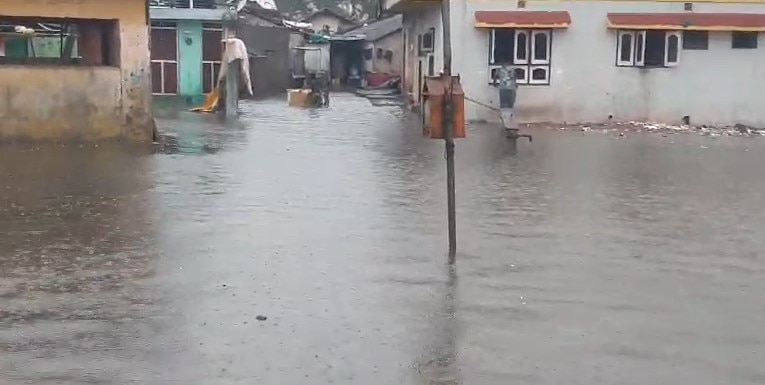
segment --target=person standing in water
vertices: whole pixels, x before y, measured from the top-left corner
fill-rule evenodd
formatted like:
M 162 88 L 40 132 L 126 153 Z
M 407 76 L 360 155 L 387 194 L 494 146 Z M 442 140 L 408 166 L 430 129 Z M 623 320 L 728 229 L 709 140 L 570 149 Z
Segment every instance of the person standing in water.
M 517 84 L 513 70 L 509 64 L 505 64 L 498 69 L 498 75 L 495 80 L 495 84 L 499 88 L 500 110 L 500 115 L 502 123 L 505 129 L 513 129 L 515 125 L 513 120 L 513 110 L 517 93 Z

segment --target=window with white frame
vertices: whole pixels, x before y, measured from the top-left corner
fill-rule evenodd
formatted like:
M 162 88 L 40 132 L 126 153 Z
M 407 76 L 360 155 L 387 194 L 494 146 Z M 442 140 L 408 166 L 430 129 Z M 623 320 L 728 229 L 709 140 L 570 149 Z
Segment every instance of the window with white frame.
M 682 38 L 680 31 L 640 30 L 617 30 L 617 39 L 616 65 L 622 67 L 671 67 L 675 66 L 679 63 Z
M 552 36 L 551 30 L 545 29 L 511 29 L 502 28 L 490 30 L 489 66 L 492 83 L 498 75 L 498 70 L 502 65 L 511 64 L 518 84 L 550 85 L 551 44 Z

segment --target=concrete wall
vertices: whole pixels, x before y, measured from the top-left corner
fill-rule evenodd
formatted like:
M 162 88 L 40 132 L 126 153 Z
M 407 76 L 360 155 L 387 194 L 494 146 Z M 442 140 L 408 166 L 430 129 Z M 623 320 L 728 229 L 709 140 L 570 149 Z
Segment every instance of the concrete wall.
M 682 50 L 678 67 L 644 69 L 615 66 L 616 46 L 616 32 L 606 28 L 606 13 L 611 12 L 683 12 L 683 2 L 613 1 L 561 2 L 529 1 L 526 10 L 569 10 L 573 22 L 568 29 L 553 31 L 551 56 L 551 80 L 549 86 L 520 86 L 516 110 L 519 121 L 590 122 L 604 122 L 610 114 L 617 120 L 645 120 L 678 123 L 684 115 L 690 116 L 692 122 L 717 125 L 740 123 L 765 127 L 765 110 L 761 107 L 765 99 L 760 91 L 765 88 L 765 33 L 760 33 L 758 49 L 731 49 L 731 32 L 709 32 L 709 50 Z M 480 2 L 455 0 L 452 4 L 454 71 L 462 75 L 462 83 L 467 96 L 498 107 L 497 89 L 488 84 L 489 30 L 474 27 L 474 12 L 478 10 L 516 10 L 515 2 Z M 751 4 L 736 4 L 694 3 L 694 12 L 734 12 L 757 13 L 765 12 L 765 5 Z M 467 103 L 467 119 L 497 121 L 497 113 L 472 103 Z
M 290 39 L 291 33 L 289 29 L 280 27 L 241 25 L 238 29 L 237 34 L 245 43 L 249 51 L 258 55 L 250 61 L 251 67 L 251 76 L 253 84 L 253 91 L 256 96 L 263 96 L 279 94 L 283 94 L 288 87 L 290 76 Z
M 20 65 L 0 65 L 0 140 L 20 139 L 41 140 L 96 140 L 120 138 L 142 141 L 151 140 L 152 128 L 148 25 L 145 0 L 3 0 L 0 14 L 7 16 L 21 16 L 62 17 L 97 19 L 119 19 L 121 67 L 26 66 Z
M 295 55 L 295 48 L 303 46 L 305 43 L 305 38 L 302 33 L 297 32 L 293 31 L 290 31 L 288 48 L 289 46 L 290 69 L 294 69 L 294 65 L 295 63 L 294 59 Z
M 371 48 L 373 52 L 373 58 L 365 62 L 365 68 L 370 71 L 400 75 L 402 73 L 404 49 L 403 35 L 400 31 L 384 37 L 374 42 L 368 43 L 367 48 Z M 389 62 L 386 58 L 377 58 L 377 49 L 390 50 L 393 54 L 392 58 Z
M 403 21 L 403 29 L 405 38 L 404 81 L 404 87 L 403 92 L 409 94 L 411 100 L 416 103 L 419 99 L 421 88 L 422 88 L 421 79 L 418 79 L 417 73 L 418 63 L 422 65 L 422 73 L 427 74 L 428 66 L 427 57 L 418 57 L 417 35 L 425 33 L 431 28 L 435 28 L 434 54 L 435 70 L 436 75 L 443 67 L 443 38 L 442 23 L 440 9 L 440 4 L 429 4 L 423 3 L 417 5 L 414 9 L 404 14 Z

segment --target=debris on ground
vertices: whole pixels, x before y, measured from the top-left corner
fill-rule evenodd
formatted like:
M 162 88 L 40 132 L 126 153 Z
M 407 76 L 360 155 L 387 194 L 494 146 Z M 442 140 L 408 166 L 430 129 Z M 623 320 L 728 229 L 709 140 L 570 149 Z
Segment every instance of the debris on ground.
M 583 124 L 562 126 L 557 126 L 559 130 L 567 130 L 571 129 L 578 130 L 582 132 L 601 132 L 605 134 L 612 132 L 624 136 L 626 132 L 640 132 L 659 133 L 665 137 L 669 134 L 686 134 L 695 133 L 703 136 L 716 137 L 726 136 L 735 137 L 744 137 L 765 136 L 765 128 L 758 128 L 742 124 L 738 124 L 731 126 L 685 125 L 684 124 L 678 125 L 649 122 L 627 121 L 625 122 L 614 122 L 599 124 Z M 534 127 L 538 124 L 528 124 L 527 127 Z
M 701 135 L 714 137 L 723 136 L 765 136 L 765 129 L 761 129 L 741 124 L 737 124 L 731 127 L 719 127 L 703 125 L 696 126 L 690 125 L 677 125 L 653 123 L 636 122 L 632 121 L 626 123 L 628 126 L 641 127 L 649 132 L 657 132 L 666 133 L 670 132 L 683 133 L 696 133 Z

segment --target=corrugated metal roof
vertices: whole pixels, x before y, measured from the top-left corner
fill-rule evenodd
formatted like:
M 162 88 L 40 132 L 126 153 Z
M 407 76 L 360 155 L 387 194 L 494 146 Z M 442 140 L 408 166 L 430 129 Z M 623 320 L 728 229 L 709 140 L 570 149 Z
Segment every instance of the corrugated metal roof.
M 342 36 L 351 37 L 351 36 L 360 37 L 368 41 L 375 41 L 389 35 L 402 29 L 402 15 L 395 15 L 395 16 L 372 22 L 368 24 L 343 33 Z

